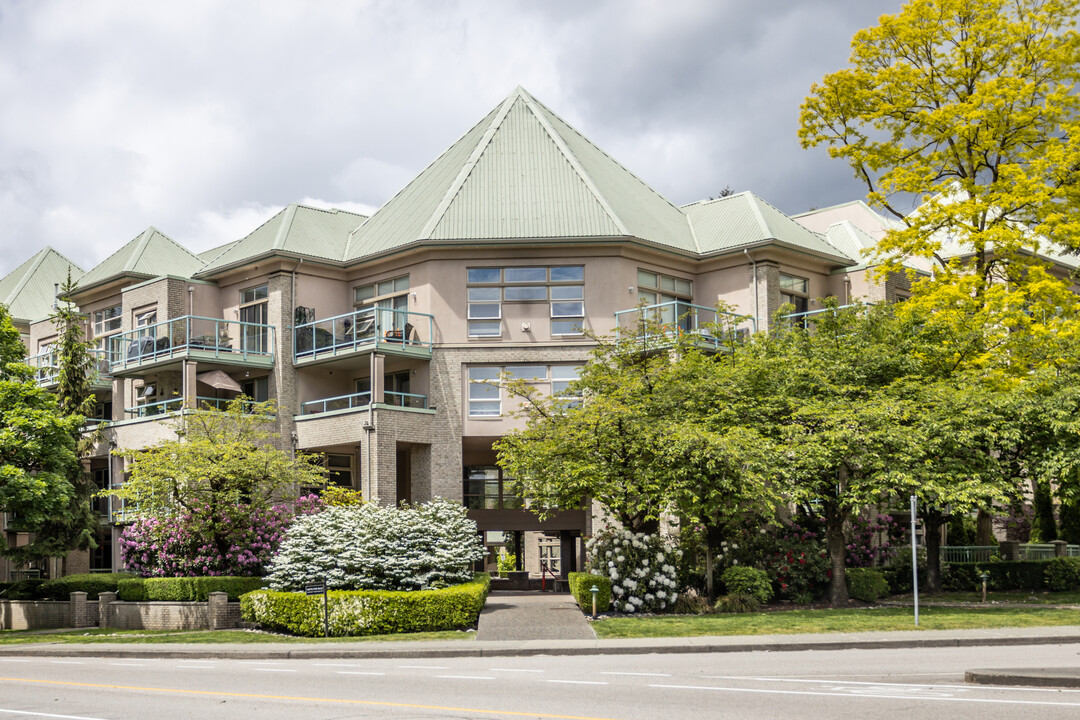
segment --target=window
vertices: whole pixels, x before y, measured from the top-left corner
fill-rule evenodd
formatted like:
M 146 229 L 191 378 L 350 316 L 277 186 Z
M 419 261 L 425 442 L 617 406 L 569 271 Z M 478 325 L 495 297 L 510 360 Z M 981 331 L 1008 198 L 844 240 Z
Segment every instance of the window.
M 522 500 L 507 490 L 508 478 L 504 478 L 501 469 L 496 466 L 472 466 L 464 468 L 463 501 L 466 508 L 491 510 L 506 509 L 521 509 L 524 505 Z
M 269 400 L 268 381 L 268 377 L 261 377 L 257 378 L 246 379 L 240 383 L 242 394 L 250 398 L 257 403 L 265 402 Z
M 153 331 L 148 329 L 157 323 L 157 312 L 156 307 L 149 310 L 136 312 L 134 318 L 134 326 L 137 330 L 137 337 L 154 336 Z
M 692 302 L 692 281 L 646 270 L 638 269 L 638 293 L 639 301 L 652 308 L 652 317 L 657 322 L 668 325 L 677 324 L 685 331 L 693 330 L 689 306 Z
M 372 307 L 378 309 L 379 313 L 377 328 L 386 336 L 403 337 L 408 320 L 408 292 L 410 288 L 409 276 L 405 275 L 354 288 L 354 307 L 359 308 Z
M 95 337 L 120 330 L 122 321 L 122 305 L 116 305 L 93 313 L 93 325 Z
M 326 454 L 324 467 L 328 485 L 336 486 L 353 489 L 353 473 L 352 468 L 353 456 L 348 454 Z
M 549 573 L 558 576 L 561 572 L 561 543 L 558 536 L 543 535 L 539 541 L 539 556 L 541 571 Z
M 470 417 L 497 417 L 501 415 L 500 387 L 497 383 L 501 371 L 501 367 L 478 366 L 469 368 L 468 411 Z
M 467 268 L 468 320 L 468 336 L 473 337 L 502 337 L 502 303 L 550 302 L 551 335 L 581 335 L 584 322 L 584 266 L 532 266 L 526 267 Z
M 779 277 L 780 281 L 780 298 L 782 304 L 790 304 L 794 306 L 793 313 L 804 313 L 808 311 L 809 298 L 808 295 L 808 279 L 797 277 L 781 273 Z
M 266 353 L 268 349 L 268 332 L 266 326 L 268 322 L 268 285 L 265 284 L 241 291 L 241 305 L 239 311 L 239 320 L 245 324 L 241 326 L 242 340 L 242 349 L 249 352 Z
M 522 380 L 539 389 L 548 389 L 552 395 L 566 395 L 570 383 L 578 379 L 582 364 L 557 365 L 516 364 L 503 366 L 475 366 L 469 368 L 468 411 L 470 418 L 496 418 L 501 416 L 501 407 L 503 394 L 500 381 L 504 375 L 512 380 Z M 568 396 L 571 405 L 575 405 L 581 399 Z

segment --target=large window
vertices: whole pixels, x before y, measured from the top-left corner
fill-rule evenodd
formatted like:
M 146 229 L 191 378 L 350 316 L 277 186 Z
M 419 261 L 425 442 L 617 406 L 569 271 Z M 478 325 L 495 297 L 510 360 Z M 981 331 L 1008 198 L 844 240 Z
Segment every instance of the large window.
M 521 509 L 524 505 L 522 500 L 508 491 L 507 486 L 508 478 L 503 477 L 501 469 L 496 466 L 472 466 L 464 468 L 463 502 L 467 509 L 484 509 L 488 510 L 509 509 Z
M 655 306 L 652 311 L 652 318 L 657 322 L 667 325 L 679 324 L 685 331 L 693 330 L 689 306 L 692 301 L 692 281 L 647 270 L 638 269 L 638 300 L 648 306 Z
M 473 418 L 498 417 L 502 416 L 502 406 L 505 393 L 501 381 L 504 375 L 511 380 L 522 380 L 541 391 L 546 390 L 552 395 L 565 396 L 571 405 L 581 401 L 579 397 L 569 395 L 570 384 L 578 379 L 582 365 L 578 364 L 545 365 L 541 364 L 515 364 L 502 366 L 473 366 L 468 369 L 468 415 Z
M 116 305 L 93 313 L 93 320 L 94 336 L 97 337 L 120 330 L 122 321 L 122 305 Z
M 408 318 L 408 295 L 410 287 L 409 276 L 405 275 L 354 288 L 354 305 L 357 309 L 372 308 L 380 314 L 378 327 L 388 336 L 404 337 Z
M 502 337 L 503 303 L 549 303 L 552 336 L 582 335 L 584 322 L 584 267 L 576 266 L 483 267 L 467 269 L 468 331 L 469 337 Z
M 268 322 L 268 285 L 265 284 L 241 291 L 241 303 L 239 311 L 239 321 L 250 324 L 242 326 L 242 349 L 251 352 L 266 353 L 268 349 L 268 331 L 266 326 Z
M 808 311 L 809 300 L 808 289 L 808 280 L 805 278 L 801 278 L 781 273 L 779 277 L 780 281 L 780 296 L 782 304 L 790 304 L 794 306 L 793 313 L 804 313 Z

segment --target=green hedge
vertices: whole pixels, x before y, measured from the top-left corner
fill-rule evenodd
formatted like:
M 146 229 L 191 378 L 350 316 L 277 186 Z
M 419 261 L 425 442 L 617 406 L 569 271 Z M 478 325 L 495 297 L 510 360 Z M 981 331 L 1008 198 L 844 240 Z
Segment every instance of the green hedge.
M 27 579 L 25 580 L 9 583 L 7 585 L 0 594 L 0 598 L 11 600 L 34 600 L 41 599 L 40 588 L 46 581 L 41 579 Z
M 87 600 L 97 600 L 100 592 L 116 592 L 120 581 L 134 577 L 130 574 L 124 573 L 89 573 L 70 575 L 46 581 L 42 584 L 39 590 L 40 596 L 47 599 L 62 600 L 68 600 L 71 592 L 87 592 Z
M 767 603 L 772 596 L 772 584 L 766 572 L 755 568 L 743 565 L 734 565 L 724 570 L 720 579 L 729 595 L 748 595 L 755 598 L 761 604 Z
M 423 591 L 330 591 L 327 597 L 330 636 L 354 636 L 448 630 L 474 625 L 485 603 L 490 586 L 490 576 L 481 572 L 473 582 L 442 589 Z M 240 598 L 242 618 L 268 629 L 308 637 L 323 636 L 323 599 L 321 595 L 308 596 L 302 593 L 257 590 L 244 595 Z
M 597 612 L 605 612 L 610 609 L 611 593 L 611 583 L 609 578 L 599 575 L 582 572 L 572 572 L 567 574 L 570 591 L 581 609 L 585 612 L 591 614 L 592 610 L 592 595 L 591 588 L 594 584 L 598 588 L 597 599 Z
M 206 602 L 212 592 L 226 592 L 230 601 L 238 601 L 243 594 L 263 588 L 266 584 L 263 578 L 248 577 L 218 576 L 213 577 L 145 578 L 137 578 L 122 580 L 119 585 L 118 598 L 123 601 L 157 601 Z
M 889 593 L 889 585 L 883 573 L 877 568 L 847 568 L 845 572 L 849 594 L 853 598 L 866 602 L 875 602 Z
M 1047 589 L 1054 591 L 1066 591 L 1080 588 L 1080 557 L 1059 557 L 1051 560 L 1045 564 L 1044 579 Z
M 988 589 L 998 591 L 1021 590 L 1041 590 L 1047 588 L 1045 573 L 1050 561 L 992 561 L 976 563 L 950 563 L 942 565 L 942 585 L 944 590 L 972 591 L 981 589 L 981 572 L 988 572 Z

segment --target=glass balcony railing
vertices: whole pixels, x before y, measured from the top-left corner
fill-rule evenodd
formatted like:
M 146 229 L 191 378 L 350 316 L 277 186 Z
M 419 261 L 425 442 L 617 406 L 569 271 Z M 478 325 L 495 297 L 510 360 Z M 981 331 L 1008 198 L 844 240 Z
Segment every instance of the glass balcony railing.
M 34 371 L 34 377 L 39 385 L 46 386 L 59 382 L 59 356 L 57 352 L 51 350 L 27 357 L 27 363 Z M 110 364 L 107 352 L 102 349 L 90 349 L 90 353 L 93 358 L 90 374 L 90 380 L 92 384 L 99 384 L 111 382 Z
M 756 323 L 753 317 L 679 301 L 653 304 L 615 312 L 617 339 L 640 338 L 657 347 L 668 345 L 676 336 L 691 335 L 697 344 L 716 349 L 721 349 L 730 345 L 733 341 L 745 338 L 756 330 Z
M 381 351 L 398 349 L 405 351 L 426 350 L 430 352 L 433 334 L 433 316 L 428 314 L 383 308 L 365 308 L 353 312 L 296 326 L 294 330 L 294 358 L 297 362 L 346 353 L 377 348 Z
M 130 418 L 143 418 L 166 414 L 182 410 L 184 402 L 182 398 L 172 398 L 172 399 L 142 404 L 132 407 L 125 408 L 125 414 Z
M 111 370 L 116 371 L 168 358 L 194 356 L 228 362 L 268 364 L 273 361 L 274 326 L 268 325 L 195 316 L 184 316 L 122 333 L 117 341 L 118 352 L 111 354 Z
M 799 326 L 807 329 L 817 316 L 821 316 L 827 313 L 840 311 L 851 308 L 867 308 L 873 305 L 873 303 L 864 303 L 859 305 L 853 304 L 838 306 L 834 308 L 824 308 L 816 310 L 793 313 L 784 316 L 783 320 L 794 326 Z
M 370 405 L 371 392 L 362 392 L 306 402 L 301 404 L 301 415 L 319 414 L 327 412 L 363 407 Z
M 427 396 L 414 394 L 384 391 L 384 404 L 407 408 L 427 409 Z

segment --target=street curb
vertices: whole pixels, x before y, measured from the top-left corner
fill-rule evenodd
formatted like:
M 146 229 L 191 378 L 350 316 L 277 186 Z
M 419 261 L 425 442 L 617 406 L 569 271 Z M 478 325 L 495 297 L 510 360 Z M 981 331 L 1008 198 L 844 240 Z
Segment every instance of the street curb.
M 1080 636 L 1073 634 L 1055 636 L 845 639 L 812 641 L 720 642 L 698 638 L 680 638 L 673 642 L 640 643 L 613 641 L 587 641 L 559 643 L 488 644 L 482 641 L 452 641 L 463 646 L 424 647 L 424 643 L 395 643 L 393 647 L 304 647 L 241 645 L 224 646 L 204 645 L 113 645 L 37 644 L 0 647 L 0 657 L 172 658 L 231 659 L 342 659 L 496 657 L 673 654 L 762 652 L 784 652 L 975 647 L 990 647 L 1063 644 L 1080 644 Z
M 1029 669 L 982 669 L 965 671 L 965 681 L 972 684 L 1039 687 L 1056 688 L 1080 688 L 1080 668 L 1033 668 Z

